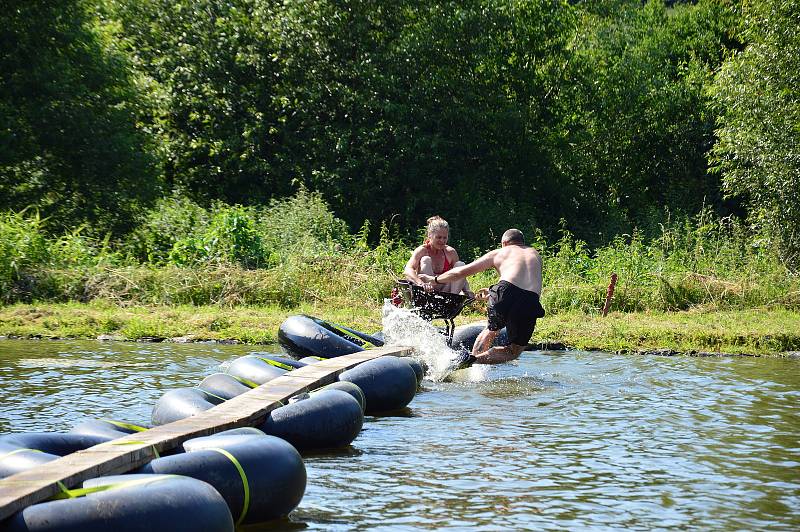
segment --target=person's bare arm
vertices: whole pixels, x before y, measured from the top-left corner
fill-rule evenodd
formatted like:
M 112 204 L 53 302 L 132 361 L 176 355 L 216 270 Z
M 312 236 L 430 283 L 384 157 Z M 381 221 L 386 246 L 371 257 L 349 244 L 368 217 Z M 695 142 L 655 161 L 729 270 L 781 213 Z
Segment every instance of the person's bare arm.
M 421 246 L 415 249 L 406 265 L 404 269 L 404 275 L 407 280 L 421 285 L 426 282 L 419 277 L 420 260 L 424 253 L 424 248 Z
M 494 258 L 499 250 L 493 250 L 469 264 L 455 268 L 434 277 L 422 274 L 418 277 L 428 282 L 432 281 L 436 278 L 439 283 L 448 283 L 488 269 L 494 266 Z
M 453 252 L 453 259 L 450 264 L 454 264 L 460 260 L 459 257 L 457 250 L 455 250 L 455 248 L 450 247 L 450 248 Z

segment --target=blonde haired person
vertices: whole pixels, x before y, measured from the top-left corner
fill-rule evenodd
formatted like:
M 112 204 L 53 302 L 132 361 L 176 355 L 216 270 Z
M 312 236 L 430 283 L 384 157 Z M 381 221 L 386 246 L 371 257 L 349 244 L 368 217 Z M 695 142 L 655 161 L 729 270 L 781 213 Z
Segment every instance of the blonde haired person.
M 449 224 L 439 216 L 433 216 L 427 219 L 426 238 L 423 244 L 414 250 L 404 269 L 404 274 L 407 280 L 422 286 L 427 292 L 438 291 L 457 294 L 462 293 L 470 297 L 475 297 L 470 290 L 466 279 L 462 278 L 449 283 L 439 284 L 423 280 L 419 275 L 425 275 L 432 277 L 439 275 L 455 267 L 463 266 L 464 262 L 460 261 L 457 251 L 447 244 L 449 237 Z

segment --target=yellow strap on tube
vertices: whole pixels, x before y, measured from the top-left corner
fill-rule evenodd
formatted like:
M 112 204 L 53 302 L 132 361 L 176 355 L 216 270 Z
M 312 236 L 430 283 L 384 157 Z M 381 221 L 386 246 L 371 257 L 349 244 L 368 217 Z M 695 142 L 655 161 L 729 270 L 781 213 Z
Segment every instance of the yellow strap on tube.
M 242 481 L 244 492 L 244 501 L 241 513 L 236 523 L 237 527 L 243 521 L 249 509 L 250 495 L 249 483 L 245 471 L 237 459 L 227 450 L 220 448 L 209 448 L 208 450 L 219 452 L 228 458 L 234 464 L 240 475 Z
M 223 397 L 219 396 L 199 387 L 198 385 L 194 388 L 210 396 L 218 399 L 222 401 L 226 401 L 228 400 Z
M 87 488 L 68 489 L 60 480 L 57 483 L 62 492 L 50 498 L 56 500 L 81 497 L 89 494 L 127 487 L 134 487 L 138 485 L 143 485 L 173 478 L 179 477 L 179 475 L 159 475 L 155 478 L 141 478 L 104 485 Z
M 135 432 L 141 432 L 149 429 L 145 427 L 118 421 L 103 418 L 99 421 L 103 421 L 118 427 L 127 429 L 131 430 Z
M 43 451 L 35 449 L 23 448 L 19 448 L 1 455 L 0 456 L 0 461 L 1 461 L 15 454 L 27 451 L 37 453 L 43 453 Z
M 328 322 L 331 326 L 339 331 L 351 339 L 357 340 L 353 343 L 362 343 L 368 348 L 373 348 L 377 346 L 368 341 L 356 335 L 351 332 L 344 329 L 341 326 L 334 324 Z
M 268 358 L 262 357 L 255 357 L 270 365 L 289 371 L 291 371 L 296 368 L 289 365 Z
M 113 441 L 110 443 L 113 445 L 134 445 L 147 444 L 148 442 L 140 440 L 132 440 L 130 441 L 121 442 Z M 151 445 L 156 458 L 160 458 L 160 456 L 155 445 Z
M 259 384 L 255 382 L 248 379 L 229 374 L 229 376 L 230 376 L 239 382 L 251 388 L 255 388 L 259 386 Z

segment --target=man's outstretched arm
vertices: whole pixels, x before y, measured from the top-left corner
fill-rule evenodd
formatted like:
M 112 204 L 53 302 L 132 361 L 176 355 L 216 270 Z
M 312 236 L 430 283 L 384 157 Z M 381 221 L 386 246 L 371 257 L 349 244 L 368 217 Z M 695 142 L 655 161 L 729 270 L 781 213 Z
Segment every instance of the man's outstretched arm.
M 498 251 L 497 249 L 486 254 L 472 262 L 463 266 L 457 267 L 436 276 L 428 276 L 420 273 L 420 279 L 429 282 L 437 279 L 439 283 L 444 284 L 463 278 L 488 269 L 494 267 L 494 257 Z

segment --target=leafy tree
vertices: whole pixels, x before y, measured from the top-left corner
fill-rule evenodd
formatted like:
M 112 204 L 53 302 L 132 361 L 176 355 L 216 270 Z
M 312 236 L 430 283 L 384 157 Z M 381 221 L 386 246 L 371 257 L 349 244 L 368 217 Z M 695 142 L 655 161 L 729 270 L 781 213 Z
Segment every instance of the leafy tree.
M 800 43 L 800 6 L 795 0 L 746 0 L 743 11 L 743 36 L 747 44 L 746 48 L 729 59 L 718 74 L 713 89 L 714 97 L 720 108 L 718 140 L 711 153 L 712 164 L 722 173 L 725 190 L 730 194 L 745 197 L 750 204 L 752 220 L 766 227 L 780 246 L 784 262 L 796 270 L 800 268 L 800 180 Z
M 554 155 L 559 161 L 559 168 L 569 176 L 584 207 L 593 207 L 599 215 L 591 234 L 586 227 L 575 227 L 576 233 L 592 242 L 598 242 L 598 231 L 604 231 L 608 238 L 638 226 L 653 235 L 659 231 L 653 225 L 662 219 L 664 207 L 674 212 L 696 213 L 706 204 L 720 206 L 719 181 L 707 172 L 705 156 L 713 141 L 713 116 L 704 90 L 728 48 L 734 44 L 729 37 L 734 13 L 727 3 L 713 0 L 667 9 L 660 0 L 652 0 L 644 5 L 637 1 L 612 0 L 586 3 L 576 36 L 574 56 L 567 68 L 570 85 L 560 101 L 563 143 Z
M 152 200 L 157 192 L 156 168 L 147 138 L 137 125 L 142 109 L 124 56 L 114 47 L 109 30 L 99 25 L 90 3 L 82 0 L 64 0 L 59 2 L 10 0 L 3 7 L 3 23 L 0 29 L 0 208 L 19 209 L 35 204 L 43 217 L 49 217 L 51 226 L 69 227 L 86 221 L 92 231 L 121 233 L 130 227 L 132 214 Z
M 166 182 L 206 207 L 216 200 L 254 206 L 290 195 L 301 186 L 320 192 L 336 213 L 355 228 L 365 220 L 390 220 L 409 236 L 430 213 L 448 217 L 461 244 L 489 247 L 510 224 L 554 236 L 561 219 L 581 238 L 595 244 L 608 236 L 660 221 L 663 207 L 692 214 L 705 203 L 720 204 L 718 178 L 707 174 L 705 154 L 713 142 L 713 117 L 704 89 L 729 46 L 733 12 L 726 0 L 707 0 L 666 8 L 661 0 L 643 4 L 633 0 L 594 0 L 573 5 L 551 0 L 471 0 L 464 2 L 433 0 L 299 0 L 288 3 L 265 0 L 109 0 L 111 19 L 120 21 L 129 51 L 157 102 L 151 124 L 166 156 Z
M 270 198 L 289 195 L 293 191 L 294 161 L 286 159 L 283 148 L 286 140 L 273 104 L 275 96 L 273 88 L 278 79 L 274 49 L 268 34 L 271 2 L 264 0 L 112 0 L 109 17 L 119 21 L 138 70 L 147 78 L 158 98 L 154 119 L 154 131 L 163 147 L 166 159 L 165 178 L 170 187 L 188 194 L 207 206 L 217 199 L 229 203 L 249 204 L 266 203 Z
M 276 90 L 285 105 L 287 136 L 298 144 L 292 151 L 307 156 L 298 161 L 308 187 L 322 191 L 338 213 L 355 227 L 363 217 L 375 220 L 400 215 L 399 223 L 410 230 L 435 211 L 450 219 L 454 226 L 470 227 L 474 240 L 486 244 L 491 232 L 502 231 L 511 220 L 547 220 L 547 213 L 569 205 L 560 183 L 554 182 L 543 148 L 547 125 L 552 119 L 546 98 L 559 90 L 553 83 L 554 66 L 562 62 L 571 22 L 569 5 L 547 1 L 516 2 L 476 0 L 465 2 L 363 0 L 347 2 L 318 0 L 277 5 L 272 32 L 284 73 Z

